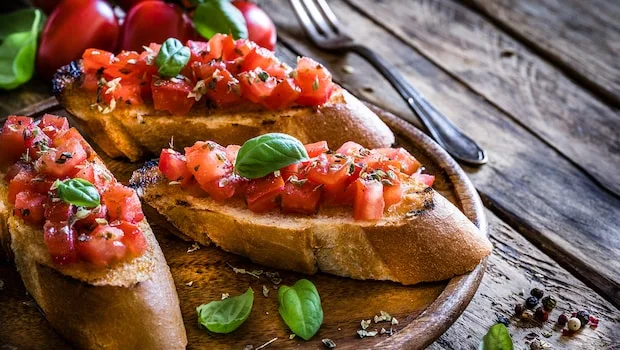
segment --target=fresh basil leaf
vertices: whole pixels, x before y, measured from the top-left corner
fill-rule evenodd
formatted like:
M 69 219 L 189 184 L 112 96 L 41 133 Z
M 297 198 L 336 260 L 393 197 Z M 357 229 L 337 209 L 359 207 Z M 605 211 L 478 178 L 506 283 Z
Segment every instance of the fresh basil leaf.
M 478 349 L 481 350 L 513 350 L 513 343 L 507 328 L 504 324 L 498 323 L 490 328 L 488 332 L 484 337 Z
M 94 185 L 88 181 L 80 178 L 75 178 L 62 181 L 58 180 L 54 183 L 52 188 L 55 188 L 59 198 L 68 203 L 87 208 L 94 208 L 100 205 L 100 197 L 98 192 Z
M 228 34 L 229 32 L 235 39 L 244 38 L 248 38 L 248 34 L 247 25 L 242 13 L 228 0 L 206 0 L 199 4 L 194 13 L 193 19 L 195 28 L 204 38 L 209 39 L 218 33 Z
M 212 332 L 217 333 L 229 333 L 233 331 L 243 324 L 249 316 L 252 309 L 254 298 L 254 293 L 251 287 L 243 294 L 222 300 L 214 301 L 201 305 L 196 309 L 198 314 L 198 322 Z
M 291 330 L 298 336 L 306 340 L 308 340 L 317 333 L 323 321 L 323 312 L 319 294 L 313 283 L 305 279 L 301 279 L 291 287 L 285 286 L 281 286 L 278 291 L 279 312 L 284 321 Z
M 177 76 L 189 61 L 191 54 L 190 49 L 182 44 L 178 39 L 170 38 L 163 43 L 157 56 L 155 62 L 158 68 L 158 72 L 160 76 L 169 78 Z
M 37 45 L 37 38 L 42 28 L 45 21 L 45 16 L 40 10 L 31 8 L 17 11 L 8 14 L 0 15 L 0 89 L 11 90 L 30 80 L 34 72 L 35 61 Z
M 250 179 L 262 177 L 283 167 L 309 158 L 304 146 L 300 141 L 293 137 L 285 134 L 277 133 L 269 133 L 251 139 L 244 143 L 238 153 L 235 164 L 235 171 L 240 175 Z

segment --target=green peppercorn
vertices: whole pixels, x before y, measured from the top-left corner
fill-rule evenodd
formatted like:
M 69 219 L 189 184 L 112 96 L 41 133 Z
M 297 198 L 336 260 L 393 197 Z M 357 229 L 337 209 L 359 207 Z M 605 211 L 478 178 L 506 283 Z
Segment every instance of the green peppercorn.
M 539 299 L 541 299 L 543 297 L 544 293 L 542 289 L 537 288 L 533 288 L 530 292 L 530 295 L 535 297 Z
M 584 326 L 589 323 L 589 312 L 588 312 L 584 310 L 578 312 L 576 312 L 578 313 L 574 316 L 579 319 L 581 323 L 581 326 Z
M 549 295 L 547 296 L 545 296 L 542 300 L 542 304 L 546 311 L 551 311 L 555 308 L 557 303 L 554 297 L 553 297 Z
M 539 303 L 539 299 L 538 298 L 534 296 L 531 296 L 526 299 L 525 306 L 529 309 L 533 310 L 537 305 Z

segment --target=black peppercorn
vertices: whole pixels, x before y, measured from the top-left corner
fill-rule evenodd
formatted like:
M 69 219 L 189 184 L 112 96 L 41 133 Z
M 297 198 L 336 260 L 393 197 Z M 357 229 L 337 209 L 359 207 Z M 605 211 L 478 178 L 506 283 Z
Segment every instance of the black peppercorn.
M 589 323 L 589 312 L 588 312 L 584 310 L 577 312 L 578 313 L 574 316 L 580 320 L 581 324 L 582 327 Z
M 515 310 L 515 315 L 519 316 L 520 317 L 524 310 L 524 308 L 522 304 L 516 304 L 515 307 L 514 312 Z
M 548 295 L 543 298 L 541 302 L 546 311 L 551 311 L 556 307 L 556 303 L 557 303 L 554 297 Z
M 537 288 L 533 288 L 530 292 L 531 296 L 533 296 L 537 298 L 537 299 L 541 299 L 543 297 L 544 293 L 542 289 Z
M 525 305 L 528 309 L 532 309 L 533 310 L 537 305 L 539 301 L 537 297 L 533 296 L 531 296 L 526 299 Z
M 503 324 L 507 327 L 509 326 L 510 322 L 508 318 L 502 315 L 499 315 L 497 318 L 497 323 L 499 323 Z
M 567 324 L 567 323 L 569 319 L 567 315 L 563 313 L 564 314 L 560 314 L 557 321 L 558 325 L 562 327 Z

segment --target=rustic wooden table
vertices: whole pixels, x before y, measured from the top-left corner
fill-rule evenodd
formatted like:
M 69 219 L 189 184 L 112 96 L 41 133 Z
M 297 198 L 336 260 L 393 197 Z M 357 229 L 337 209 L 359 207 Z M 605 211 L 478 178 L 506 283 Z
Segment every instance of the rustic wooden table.
M 500 314 L 511 317 L 515 304 L 522 301 L 531 288 L 539 287 L 558 299 L 558 307 L 550 316 L 555 320 L 561 311 L 587 310 L 601 320 L 598 329 L 586 328 L 573 337 L 562 336 L 552 323 L 523 322 L 512 316 L 509 328 L 517 349 L 526 348 L 526 341 L 538 336 L 556 348 L 597 349 L 620 348 L 620 131 L 620 26 L 620 1 L 606 0 L 467 0 L 463 2 L 447 0 L 330 0 L 330 4 L 353 37 L 379 52 L 392 63 L 443 112 L 487 150 L 490 162 L 479 168 L 465 167 L 486 205 L 494 251 L 488 262 L 486 274 L 476 296 L 458 321 L 430 349 L 475 349 L 483 336 Z M 304 36 L 288 3 L 282 0 L 262 0 L 261 4 L 277 23 L 279 36 L 278 53 L 284 60 L 293 61 L 297 55 L 310 55 L 325 63 L 338 82 L 360 97 L 397 114 L 411 114 L 410 110 L 391 87 L 371 66 L 354 54 L 328 54 L 315 48 Z M 35 80 L 13 92 L 0 92 L 0 114 L 6 115 L 50 96 L 50 86 L 45 82 Z

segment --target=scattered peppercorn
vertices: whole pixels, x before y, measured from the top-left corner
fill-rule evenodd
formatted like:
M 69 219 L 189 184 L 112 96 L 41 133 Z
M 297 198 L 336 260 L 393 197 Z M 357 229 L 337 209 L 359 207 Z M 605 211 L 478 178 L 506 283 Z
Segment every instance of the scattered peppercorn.
M 533 310 L 537 305 L 539 301 L 537 297 L 533 296 L 531 296 L 526 299 L 525 306 L 529 309 Z
M 568 321 L 569 320 L 567 315 L 563 313 L 559 315 L 557 322 L 562 328 Z
M 575 317 L 579 319 L 581 323 L 581 326 L 584 326 L 589 323 L 590 316 L 588 312 L 584 310 L 577 312 L 576 316 Z
M 502 315 L 499 315 L 497 319 L 497 323 L 499 323 L 503 324 L 507 327 L 509 326 L 510 322 L 508 318 Z
M 580 329 L 581 327 L 581 322 L 578 318 L 574 317 L 573 317 L 568 320 L 568 328 L 569 330 L 574 332 Z
M 536 297 L 537 299 L 541 299 L 543 297 L 544 293 L 542 289 L 538 288 L 534 288 L 530 291 L 530 295 Z
M 541 307 L 538 307 L 536 310 L 535 315 L 536 319 L 537 319 L 542 322 L 547 321 L 548 317 L 548 312 L 543 309 L 545 308 Z
M 549 295 L 543 298 L 541 302 L 545 310 L 550 312 L 551 311 L 555 308 L 557 303 L 554 297 L 553 297 Z
M 519 316 L 523 313 L 524 309 L 523 305 L 522 304 L 518 304 L 516 305 L 515 306 L 515 310 L 514 308 L 515 314 L 515 315 Z
M 532 320 L 534 317 L 534 313 L 530 310 L 525 310 L 521 315 L 521 319 L 526 320 Z

